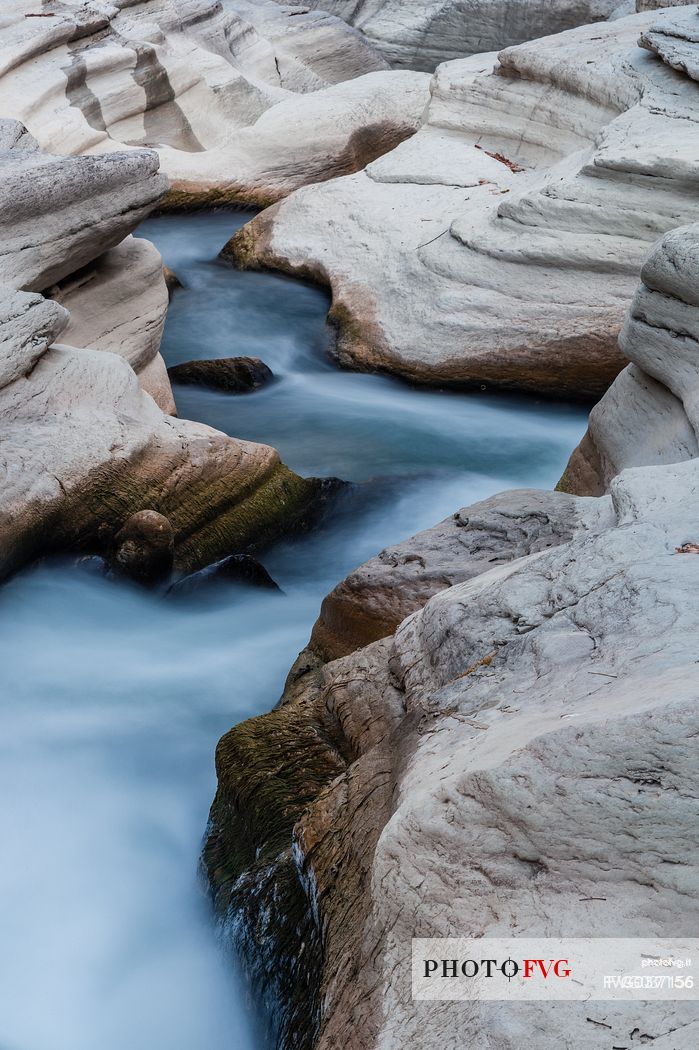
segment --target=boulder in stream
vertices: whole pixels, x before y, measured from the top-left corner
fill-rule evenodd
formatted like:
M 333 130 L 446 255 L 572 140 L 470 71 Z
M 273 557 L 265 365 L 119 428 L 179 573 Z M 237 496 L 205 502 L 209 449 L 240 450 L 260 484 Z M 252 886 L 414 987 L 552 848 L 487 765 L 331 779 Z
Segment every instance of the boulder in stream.
M 233 554 L 195 573 L 189 575 L 175 582 L 168 590 L 168 596 L 178 598 L 208 594 L 212 587 L 233 583 L 242 584 L 252 587 L 281 592 L 281 589 L 260 561 L 248 554 Z
M 174 531 L 168 518 L 154 510 L 142 510 L 131 515 L 126 521 L 114 538 L 114 547 L 110 562 L 113 571 L 147 585 L 154 584 L 164 579 L 171 573 L 174 563 Z
M 171 380 L 177 383 L 192 385 L 198 385 L 231 393 L 250 393 L 274 379 L 270 368 L 259 358 L 241 356 L 227 358 L 194 360 L 170 367 L 167 372 Z

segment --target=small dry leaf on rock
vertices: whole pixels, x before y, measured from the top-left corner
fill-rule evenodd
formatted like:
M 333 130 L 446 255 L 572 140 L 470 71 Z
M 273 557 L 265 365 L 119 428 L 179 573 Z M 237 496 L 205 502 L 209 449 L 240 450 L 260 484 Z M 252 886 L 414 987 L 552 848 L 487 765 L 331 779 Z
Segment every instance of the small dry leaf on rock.
M 699 554 L 699 544 L 695 543 L 686 543 L 681 546 L 675 548 L 675 553 L 680 554 Z

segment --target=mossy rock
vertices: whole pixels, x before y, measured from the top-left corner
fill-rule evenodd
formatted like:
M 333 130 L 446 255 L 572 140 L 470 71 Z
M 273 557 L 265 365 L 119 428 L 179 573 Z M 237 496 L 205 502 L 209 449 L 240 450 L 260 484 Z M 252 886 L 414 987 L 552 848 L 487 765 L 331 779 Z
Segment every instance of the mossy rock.
M 296 822 L 329 782 L 346 770 L 347 761 L 338 744 L 316 716 L 311 704 L 284 705 L 266 715 L 246 721 L 226 734 L 218 745 L 216 757 L 218 788 L 212 808 L 203 858 L 219 913 L 224 916 L 277 1034 L 277 1045 L 285 1050 L 311 1050 L 317 1036 L 320 1012 L 319 995 L 322 973 L 322 938 L 293 855 L 293 833 Z

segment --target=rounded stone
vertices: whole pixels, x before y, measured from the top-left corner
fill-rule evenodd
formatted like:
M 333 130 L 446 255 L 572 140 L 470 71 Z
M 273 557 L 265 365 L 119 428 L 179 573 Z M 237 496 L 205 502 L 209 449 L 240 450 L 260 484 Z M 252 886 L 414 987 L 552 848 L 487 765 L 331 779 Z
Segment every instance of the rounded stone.
M 172 570 L 174 559 L 174 530 L 168 518 L 153 510 L 142 510 L 131 515 L 126 521 L 115 537 L 110 567 L 116 572 L 143 584 L 152 584 L 167 577 Z

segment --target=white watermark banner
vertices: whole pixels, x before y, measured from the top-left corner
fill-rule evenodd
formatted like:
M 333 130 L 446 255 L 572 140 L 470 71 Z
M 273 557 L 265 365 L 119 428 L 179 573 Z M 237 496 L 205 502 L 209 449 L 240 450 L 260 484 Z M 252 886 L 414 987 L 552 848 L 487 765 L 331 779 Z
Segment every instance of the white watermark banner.
M 699 998 L 699 939 L 615 938 L 449 938 L 445 939 L 414 939 L 412 943 L 412 996 L 419 1000 L 580 1000 L 691 1000 Z

